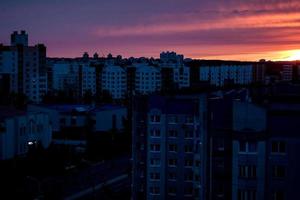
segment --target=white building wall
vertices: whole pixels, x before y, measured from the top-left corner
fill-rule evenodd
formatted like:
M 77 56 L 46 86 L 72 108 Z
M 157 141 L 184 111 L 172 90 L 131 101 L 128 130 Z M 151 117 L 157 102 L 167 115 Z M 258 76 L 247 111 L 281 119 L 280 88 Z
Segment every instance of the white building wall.
M 148 64 L 144 64 L 142 65 L 136 66 L 136 71 L 135 90 L 138 92 L 142 94 L 149 94 L 161 90 L 161 77 L 160 70 L 152 66 L 146 65 Z
M 126 71 L 121 67 L 120 66 L 108 65 L 109 66 L 105 66 L 102 72 L 102 83 L 101 81 L 102 86 L 102 90 L 106 90 L 111 94 L 113 99 L 120 99 L 125 98 L 125 97 L 127 90 L 127 80 Z

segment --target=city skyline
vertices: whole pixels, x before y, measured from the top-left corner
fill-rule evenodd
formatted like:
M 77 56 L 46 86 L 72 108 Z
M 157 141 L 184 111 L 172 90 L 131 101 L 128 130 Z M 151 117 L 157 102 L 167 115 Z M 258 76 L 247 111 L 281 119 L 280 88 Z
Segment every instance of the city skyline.
M 31 35 L 29 44 L 44 43 L 47 47 L 49 57 L 80 57 L 85 50 L 91 54 L 97 52 L 101 56 L 111 53 L 115 55 L 121 54 L 125 57 L 158 57 L 160 52 L 168 50 L 178 52 L 190 58 L 203 59 L 215 59 L 256 61 L 260 59 L 273 60 L 300 60 L 300 38 L 298 38 L 300 21 L 300 2 L 294 0 L 288 1 L 279 0 L 275 1 L 268 0 L 264 1 L 255 0 L 246 2 L 237 0 L 223 1 L 173 1 L 167 0 L 163 2 L 155 0 L 144 2 L 133 0 L 124 2 L 117 0 L 106 2 L 92 0 L 88 2 L 80 1 L 46 1 L 40 2 L 32 0 L 30 1 L 10 1 L 2 2 L 0 15 L 3 20 L 0 23 L 0 37 L 1 43 L 8 44 L 8 35 L 15 30 L 25 30 Z

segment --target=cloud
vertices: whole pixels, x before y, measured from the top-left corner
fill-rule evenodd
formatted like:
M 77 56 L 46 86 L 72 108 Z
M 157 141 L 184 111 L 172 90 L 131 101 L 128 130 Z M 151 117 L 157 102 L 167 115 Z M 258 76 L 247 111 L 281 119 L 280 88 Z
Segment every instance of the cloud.
M 25 1 L 18 0 L 3 2 L 0 9 L 0 18 L 5 20 L 0 21 L 0 36 L 1 42 L 7 40 L 9 33 L 14 30 L 25 29 L 29 32 L 31 41 L 35 42 L 45 42 L 48 47 L 48 55 L 53 56 L 79 56 L 84 51 L 102 51 L 106 53 L 110 52 L 132 56 L 159 56 L 159 51 L 169 49 L 177 51 L 191 57 L 198 57 L 213 56 L 220 57 L 224 56 L 248 57 L 252 60 L 256 54 L 259 58 L 263 55 L 274 56 L 271 52 L 298 48 L 300 34 L 300 1 L 296 0 L 173 0 L 148 0 L 144 1 L 136 0 L 112 0 L 108 1 L 100 0 L 92 0 L 86 1 L 82 0 L 46 1 L 31 0 Z

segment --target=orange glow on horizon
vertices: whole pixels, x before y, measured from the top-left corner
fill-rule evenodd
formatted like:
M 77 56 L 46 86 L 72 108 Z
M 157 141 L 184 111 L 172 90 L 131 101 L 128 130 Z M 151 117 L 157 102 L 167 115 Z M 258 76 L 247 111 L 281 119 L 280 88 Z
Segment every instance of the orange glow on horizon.
M 283 51 L 282 54 L 283 55 L 281 59 L 277 59 L 277 60 L 288 61 L 295 61 L 300 60 L 300 50 L 298 49 L 299 50 L 295 50 Z

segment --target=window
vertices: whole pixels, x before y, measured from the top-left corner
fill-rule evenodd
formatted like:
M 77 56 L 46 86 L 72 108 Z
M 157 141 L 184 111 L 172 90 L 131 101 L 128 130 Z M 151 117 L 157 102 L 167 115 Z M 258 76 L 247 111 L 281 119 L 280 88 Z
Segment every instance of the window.
M 283 141 L 273 141 L 272 143 L 272 147 L 271 152 L 274 153 L 286 153 L 286 143 Z
M 284 178 L 285 176 L 285 166 L 279 165 L 274 165 L 272 168 L 272 177 L 275 178 Z
M 240 165 L 239 168 L 239 177 L 242 178 L 256 178 L 256 166 L 252 165 Z
M 186 173 L 184 176 L 184 180 L 187 181 L 192 181 L 193 179 L 193 174 L 191 173 Z
M 149 189 L 151 190 L 149 192 L 151 193 L 149 194 L 156 195 L 160 194 L 160 188 L 158 187 L 150 187 Z
M 169 124 L 174 124 L 178 123 L 178 119 L 177 116 L 169 116 L 169 121 L 168 119 Z
M 154 152 L 159 151 L 160 151 L 160 145 L 158 144 L 151 144 L 150 147 L 150 151 L 156 151 Z
M 199 160 L 195 160 L 195 165 L 196 167 L 200 167 L 201 161 Z
M 177 130 L 169 130 L 168 133 L 169 137 L 177 137 L 178 135 L 178 134 Z
M 186 139 L 193 138 L 193 130 L 189 130 L 185 131 L 185 137 Z
M 245 190 L 239 189 L 238 192 L 238 200 L 256 200 L 256 191 L 254 190 Z
M 153 123 L 159 123 L 161 120 L 159 115 L 151 115 L 150 117 L 150 121 Z
M 185 195 L 189 196 L 193 194 L 193 188 L 191 187 L 188 187 L 184 188 L 184 195 Z
M 141 144 L 140 146 L 140 150 L 144 150 L 144 144 Z
M 257 144 L 256 142 L 240 141 L 239 144 L 239 152 L 242 153 L 256 153 L 257 151 Z
M 153 137 L 160 137 L 160 130 L 158 129 L 153 129 L 150 131 L 150 135 Z
M 153 166 L 160 166 L 160 159 L 156 158 L 152 158 L 150 161 L 150 165 Z
M 177 159 L 169 159 L 168 161 L 168 165 L 171 166 L 176 166 L 177 164 Z
M 191 145 L 186 145 L 184 146 L 185 152 L 186 153 L 192 153 L 193 151 L 193 146 Z
M 200 175 L 195 175 L 194 180 L 198 182 L 200 181 Z
M 185 119 L 185 123 L 187 124 L 191 124 L 195 121 L 194 120 L 193 116 L 187 116 Z
M 170 144 L 169 147 L 169 151 L 173 152 L 177 152 L 177 145 L 175 144 Z
M 192 167 L 193 165 L 193 160 L 189 159 L 186 159 L 185 162 L 185 167 Z
M 176 187 L 169 187 L 168 190 L 168 194 L 171 195 L 176 195 Z
M 277 191 L 273 192 L 273 196 L 272 194 L 273 198 L 271 199 L 276 200 L 284 200 L 285 198 L 284 192 L 280 191 Z
M 224 151 L 224 139 L 218 138 L 217 139 L 215 144 L 216 146 L 216 150 L 219 151 Z
M 168 175 L 168 179 L 171 180 L 176 180 L 176 173 L 174 172 L 170 172 Z
M 150 180 L 156 180 L 154 181 L 160 180 L 160 174 L 158 173 L 150 173 Z

